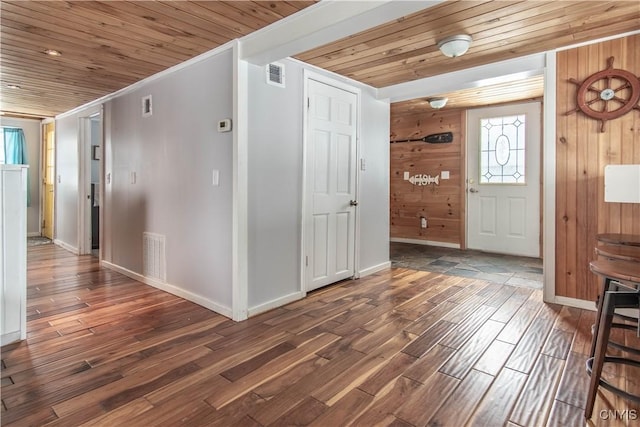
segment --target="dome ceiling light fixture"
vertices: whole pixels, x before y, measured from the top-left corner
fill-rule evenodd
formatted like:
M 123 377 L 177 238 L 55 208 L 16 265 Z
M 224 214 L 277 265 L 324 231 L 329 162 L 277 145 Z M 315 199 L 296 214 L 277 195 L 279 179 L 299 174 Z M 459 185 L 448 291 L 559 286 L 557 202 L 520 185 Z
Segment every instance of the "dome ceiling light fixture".
M 446 104 L 448 100 L 448 98 L 444 97 L 433 97 L 435 98 L 431 98 L 427 99 L 431 107 L 435 109 L 439 109 L 443 108 Z
M 437 42 L 437 46 L 444 55 L 448 57 L 457 57 L 462 55 L 467 52 L 469 48 L 473 38 L 469 35 L 460 34 L 462 35 L 455 35 L 447 37 Z
M 59 51 L 54 49 L 47 49 L 43 52 L 47 55 L 57 57 L 57 56 L 61 56 L 63 54 Z

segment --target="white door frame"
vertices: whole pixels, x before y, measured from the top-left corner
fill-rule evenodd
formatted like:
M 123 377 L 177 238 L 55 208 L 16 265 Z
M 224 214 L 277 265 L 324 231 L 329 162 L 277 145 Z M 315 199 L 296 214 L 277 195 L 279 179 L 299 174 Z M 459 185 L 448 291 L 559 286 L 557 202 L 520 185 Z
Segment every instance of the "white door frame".
M 352 93 L 356 95 L 356 106 L 357 110 L 356 115 L 356 157 L 353 162 L 356 169 L 355 196 L 357 201 L 360 194 L 360 170 L 357 166 L 359 162 L 361 151 L 360 146 L 361 124 L 361 90 L 358 88 L 315 72 L 304 69 L 303 74 L 303 131 L 302 184 L 301 211 L 302 215 L 301 228 L 301 253 L 300 266 L 301 290 L 304 297 L 309 290 L 309 285 L 307 272 L 306 247 L 309 237 L 306 231 L 306 223 L 310 213 L 308 205 L 309 197 L 307 190 L 308 170 L 307 172 L 308 146 L 308 86 L 309 80 L 314 80 Z M 355 210 L 354 268 L 354 278 L 359 278 L 360 262 L 360 249 L 359 245 L 360 237 L 360 209 L 356 205 Z
M 507 108 L 513 105 L 514 107 L 526 104 L 536 104 L 539 109 L 539 120 L 537 124 L 539 128 L 538 136 L 539 142 L 538 149 L 532 152 L 527 151 L 527 157 L 536 156 L 539 164 L 537 176 L 529 177 L 535 181 L 536 185 L 534 187 L 537 193 L 538 201 L 538 234 L 537 243 L 538 253 L 537 257 L 542 256 L 543 248 L 540 243 L 540 236 L 542 232 L 542 225 L 543 213 L 540 208 L 542 201 L 542 197 L 540 181 L 542 174 L 543 168 L 542 147 L 544 142 L 542 124 L 543 106 L 541 102 L 536 101 L 525 102 L 509 105 L 498 105 L 478 108 L 474 108 L 473 111 L 488 110 L 498 110 L 502 108 Z M 470 223 L 473 219 L 470 213 L 469 205 L 470 199 L 468 193 L 469 186 L 478 187 L 480 183 L 478 182 L 471 184 L 469 182 L 470 177 L 469 170 L 469 151 L 472 149 L 477 150 L 477 141 L 471 141 L 471 137 L 469 127 L 469 112 L 467 112 L 466 128 L 465 161 L 465 173 L 466 177 L 465 188 L 465 203 L 466 207 L 465 234 L 466 248 L 473 249 L 469 247 L 470 235 Z
M 91 120 L 100 116 L 99 138 L 100 156 L 100 183 L 98 188 L 99 194 L 99 199 L 103 205 L 104 167 L 104 117 L 102 105 L 98 111 L 79 118 L 78 157 L 78 229 L 78 251 L 79 255 L 91 254 L 92 249 L 91 244 L 91 239 L 92 235 L 91 228 L 91 207 L 87 201 L 87 195 L 90 196 L 91 186 L 91 151 L 90 147 L 91 139 Z M 99 224 L 99 259 L 102 260 L 102 255 L 103 223 L 102 219 L 103 213 L 103 206 L 101 206 Z

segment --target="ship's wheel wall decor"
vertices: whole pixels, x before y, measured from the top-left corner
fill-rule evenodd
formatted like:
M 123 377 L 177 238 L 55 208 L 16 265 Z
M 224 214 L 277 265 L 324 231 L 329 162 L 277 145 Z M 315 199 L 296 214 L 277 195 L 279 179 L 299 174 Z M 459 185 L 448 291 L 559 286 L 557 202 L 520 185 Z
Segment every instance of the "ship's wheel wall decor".
M 625 70 L 613 68 L 614 56 L 607 59 L 607 68 L 593 74 L 581 82 L 570 77 L 569 82 L 578 85 L 577 98 L 577 105 L 575 109 L 564 114 L 568 115 L 580 111 L 589 117 L 600 121 L 600 132 L 605 132 L 605 123 L 609 120 L 618 118 L 634 109 L 640 110 L 638 103 L 640 99 L 640 79 L 630 72 Z

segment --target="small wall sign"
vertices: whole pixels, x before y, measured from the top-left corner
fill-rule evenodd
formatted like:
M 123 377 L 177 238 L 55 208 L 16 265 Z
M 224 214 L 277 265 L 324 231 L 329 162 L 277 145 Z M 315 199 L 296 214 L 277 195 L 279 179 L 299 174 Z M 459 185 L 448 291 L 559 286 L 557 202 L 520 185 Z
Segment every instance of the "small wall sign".
M 408 180 L 411 184 L 419 186 L 424 186 L 432 184 L 439 185 L 439 178 L 440 178 L 439 174 L 434 177 L 427 174 L 416 174 L 418 175 L 411 176 Z

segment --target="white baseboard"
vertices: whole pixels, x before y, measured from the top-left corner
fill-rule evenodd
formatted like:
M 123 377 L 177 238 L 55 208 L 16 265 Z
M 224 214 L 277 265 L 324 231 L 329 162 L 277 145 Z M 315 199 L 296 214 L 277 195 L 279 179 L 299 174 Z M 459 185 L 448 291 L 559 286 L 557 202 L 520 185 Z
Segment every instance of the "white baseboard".
M 305 297 L 306 293 L 302 291 L 298 291 L 273 300 L 250 308 L 248 310 L 248 316 L 251 317 L 270 310 L 276 308 L 280 307 L 287 304 L 301 299 Z
M 424 245 L 432 246 L 449 248 L 460 249 L 460 244 L 458 244 L 443 242 L 424 240 L 417 239 L 399 238 L 390 238 L 390 242 L 406 243 Z
M 391 267 L 391 263 L 392 262 L 388 261 L 377 265 L 360 270 L 359 275 L 359 277 L 364 277 L 378 272 L 384 270 L 388 269 Z
M 168 283 L 163 283 L 153 279 L 149 278 L 130 270 L 104 260 L 100 262 L 102 266 L 118 272 L 126 276 L 143 283 L 193 302 L 217 313 L 230 318 L 232 317 L 232 309 L 202 296 Z
M 550 301 L 544 301 L 546 302 L 558 304 L 590 311 L 595 311 L 596 309 L 594 302 L 590 301 L 573 298 L 560 296 L 553 296 Z
M 20 331 L 16 331 L 10 333 L 2 334 L 0 337 L 0 345 L 2 346 L 25 339 L 21 337 L 21 335 Z
M 79 255 L 79 251 L 78 248 L 72 246 L 60 240 L 54 238 L 53 242 L 54 244 L 59 246 L 68 251 L 71 252 L 76 255 Z
M 40 237 L 41 235 L 41 233 L 39 232 L 28 232 L 27 235 L 27 237 Z

